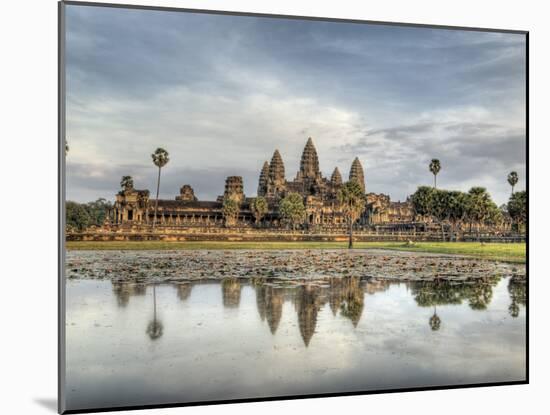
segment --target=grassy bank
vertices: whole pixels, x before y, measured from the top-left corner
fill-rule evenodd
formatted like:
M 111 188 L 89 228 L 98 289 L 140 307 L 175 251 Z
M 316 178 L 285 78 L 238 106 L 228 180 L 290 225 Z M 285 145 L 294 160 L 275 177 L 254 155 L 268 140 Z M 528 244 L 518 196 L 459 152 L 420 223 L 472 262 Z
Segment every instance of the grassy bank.
M 97 242 L 67 242 L 67 249 L 72 250 L 167 250 L 190 249 L 207 249 L 211 250 L 222 249 L 347 249 L 347 243 L 343 242 L 213 242 L 207 241 L 199 242 L 127 241 Z M 521 243 L 508 244 L 492 243 L 481 244 L 476 242 L 447 243 L 439 242 L 418 242 L 411 246 L 401 242 L 355 242 L 355 248 L 370 249 L 383 249 L 416 252 L 421 252 L 464 255 L 482 258 L 522 263 L 526 257 L 526 243 Z

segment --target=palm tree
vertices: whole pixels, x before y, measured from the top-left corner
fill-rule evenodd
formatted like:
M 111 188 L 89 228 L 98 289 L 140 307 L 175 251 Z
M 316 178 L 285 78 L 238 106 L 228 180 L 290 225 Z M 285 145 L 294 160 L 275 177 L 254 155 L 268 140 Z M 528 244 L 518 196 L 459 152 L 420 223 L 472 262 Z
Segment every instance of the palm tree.
M 279 206 L 279 213 L 282 219 L 287 222 L 291 224 L 293 230 L 296 230 L 296 225 L 303 223 L 306 216 L 306 210 L 304 205 L 303 200 L 301 195 L 297 193 L 289 193 L 285 198 L 280 201 Z
M 353 248 L 353 225 L 364 211 L 366 202 L 365 197 L 360 185 L 354 180 L 345 183 L 338 193 L 338 199 L 342 207 L 343 213 L 349 225 L 349 240 L 348 247 L 349 249 Z
M 434 175 L 434 188 L 436 188 L 436 178 L 441 169 L 441 164 L 439 160 L 437 159 L 432 159 L 430 163 L 429 168 L 430 172 Z
M 254 215 L 257 226 L 260 222 L 260 221 L 265 215 L 268 211 L 268 204 L 265 198 L 261 196 L 259 196 L 253 200 L 250 205 L 251 210 Z
M 233 226 L 236 222 L 240 209 L 239 203 L 232 197 L 228 197 L 223 200 L 222 211 L 225 221 L 225 226 Z
M 120 185 L 123 191 L 127 190 L 132 189 L 134 185 L 133 180 L 131 176 L 122 176 L 121 180 Z
M 167 151 L 161 148 L 157 148 L 151 156 L 154 164 L 158 167 L 158 173 L 157 188 L 155 204 L 154 217 L 152 226 L 154 231 L 157 215 L 160 182 L 161 168 L 165 166 L 169 161 L 169 155 Z
M 518 182 L 518 176 L 517 172 L 513 171 L 509 173 L 507 179 L 512 188 L 512 196 L 514 193 L 514 188 L 515 186 Z

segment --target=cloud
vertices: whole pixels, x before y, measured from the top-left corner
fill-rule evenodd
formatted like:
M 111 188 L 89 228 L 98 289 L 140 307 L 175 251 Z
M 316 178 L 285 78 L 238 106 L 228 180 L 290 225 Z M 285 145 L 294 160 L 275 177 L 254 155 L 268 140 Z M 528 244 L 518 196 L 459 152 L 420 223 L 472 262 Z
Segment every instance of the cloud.
M 441 184 L 459 188 L 484 184 L 500 203 L 510 194 L 504 177 L 513 169 L 525 177 L 525 43 L 522 35 L 455 31 L 404 27 L 274 19 L 73 6 L 67 6 L 67 133 L 70 146 L 67 195 L 78 200 L 95 199 L 95 194 L 105 197 L 116 193 L 120 174 L 134 174 L 137 187 L 152 187 L 150 154 L 159 146 L 167 148 L 172 157 L 164 172 L 163 197 L 173 197 L 184 182 L 192 184 L 200 198 L 212 199 L 223 190 L 224 175 L 243 175 L 246 194 L 255 195 L 260 167 L 278 147 L 284 159 L 288 179 L 293 179 L 307 136 L 314 137 L 323 173 L 328 176 L 337 165 L 346 177 L 353 157 L 359 156 L 364 164 L 368 189 L 402 200 L 419 185 L 432 182 L 425 163 L 434 156 L 442 160 Z

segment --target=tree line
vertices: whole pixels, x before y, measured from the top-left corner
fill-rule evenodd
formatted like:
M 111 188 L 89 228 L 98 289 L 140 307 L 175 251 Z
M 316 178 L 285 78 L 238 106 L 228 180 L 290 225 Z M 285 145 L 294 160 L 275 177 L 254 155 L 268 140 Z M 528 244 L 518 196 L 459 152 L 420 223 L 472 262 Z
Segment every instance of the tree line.
M 420 186 L 410 199 L 416 219 L 433 221 L 441 226 L 442 237 L 445 241 L 445 224 L 451 228 L 451 237 L 457 237 L 465 225 L 469 226 L 470 232 L 474 226 L 478 232 L 481 227 L 488 226 L 499 227 L 508 221 L 519 231 L 527 220 L 527 191 L 514 192 L 514 188 L 518 182 L 518 172 L 511 171 L 506 179 L 513 189 L 508 203 L 499 207 L 494 203 L 486 189 L 482 187 L 473 187 L 467 192 L 437 189 L 437 176 L 442 169 L 441 162 L 437 159 L 432 159 L 428 167 L 434 178 L 434 187 Z M 67 226 L 79 230 L 92 225 L 101 225 L 112 205 L 104 199 L 100 199 L 84 204 L 67 201 Z M 351 180 L 343 185 L 337 195 L 349 233 L 349 248 L 353 246 L 353 226 L 366 209 L 366 196 L 358 182 Z M 304 223 L 307 215 L 303 199 L 299 193 L 289 193 L 279 201 L 278 212 L 282 223 L 295 229 Z M 158 169 L 156 194 L 152 226 L 154 230 L 157 220 L 157 215 L 161 173 L 161 169 L 169 162 L 169 154 L 164 148 L 157 148 L 151 156 L 153 163 Z M 227 227 L 236 223 L 240 209 L 240 202 L 231 195 L 223 200 L 222 211 Z M 268 212 L 268 201 L 260 196 L 251 200 L 250 208 L 257 225 Z M 120 184 L 123 192 L 134 188 L 132 176 L 123 176 Z M 68 153 L 69 147 L 65 141 L 65 152 Z
M 490 195 L 484 187 L 473 187 L 467 192 L 437 189 L 435 179 L 441 168 L 439 160 L 433 159 L 428 167 L 434 176 L 434 187 L 420 186 L 410 199 L 414 213 L 417 219 L 431 221 L 440 225 L 443 241 L 445 241 L 445 225 L 449 226 L 451 233 L 450 237 L 456 240 L 459 234 L 464 231 L 464 226 L 468 226 L 469 232 L 474 226 L 479 236 L 480 229 L 484 227 L 501 228 L 507 223 L 518 232 L 527 223 L 527 191 L 514 192 L 514 188 L 518 181 L 518 176 L 516 172 L 512 172 L 508 175 L 507 179 L 512 188 L 512 192 L 508 202 L 499 207 L 494 203 Z
M 112 207 L 112 204 L 102 197 L 93 202 L 83 203 L 79 203 L 72 201 L 68 201 L 65 206 L 66 210 L 66 224 L 67 228 L 81 231 L 90 226 L 100 226 L 103 224 L 108 213 Z

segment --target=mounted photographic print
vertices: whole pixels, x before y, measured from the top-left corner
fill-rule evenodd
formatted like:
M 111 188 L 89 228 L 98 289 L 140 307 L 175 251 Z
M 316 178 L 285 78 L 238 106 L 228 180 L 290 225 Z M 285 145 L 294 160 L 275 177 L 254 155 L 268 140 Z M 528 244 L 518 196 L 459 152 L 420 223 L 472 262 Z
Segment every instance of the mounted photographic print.
M 60 7 L 60 337 L 59 412 L 65 412 L 220 403 L 463 387 L 527 383 L 527 173 L 527 32 L 144 7 L 61 2 Z

